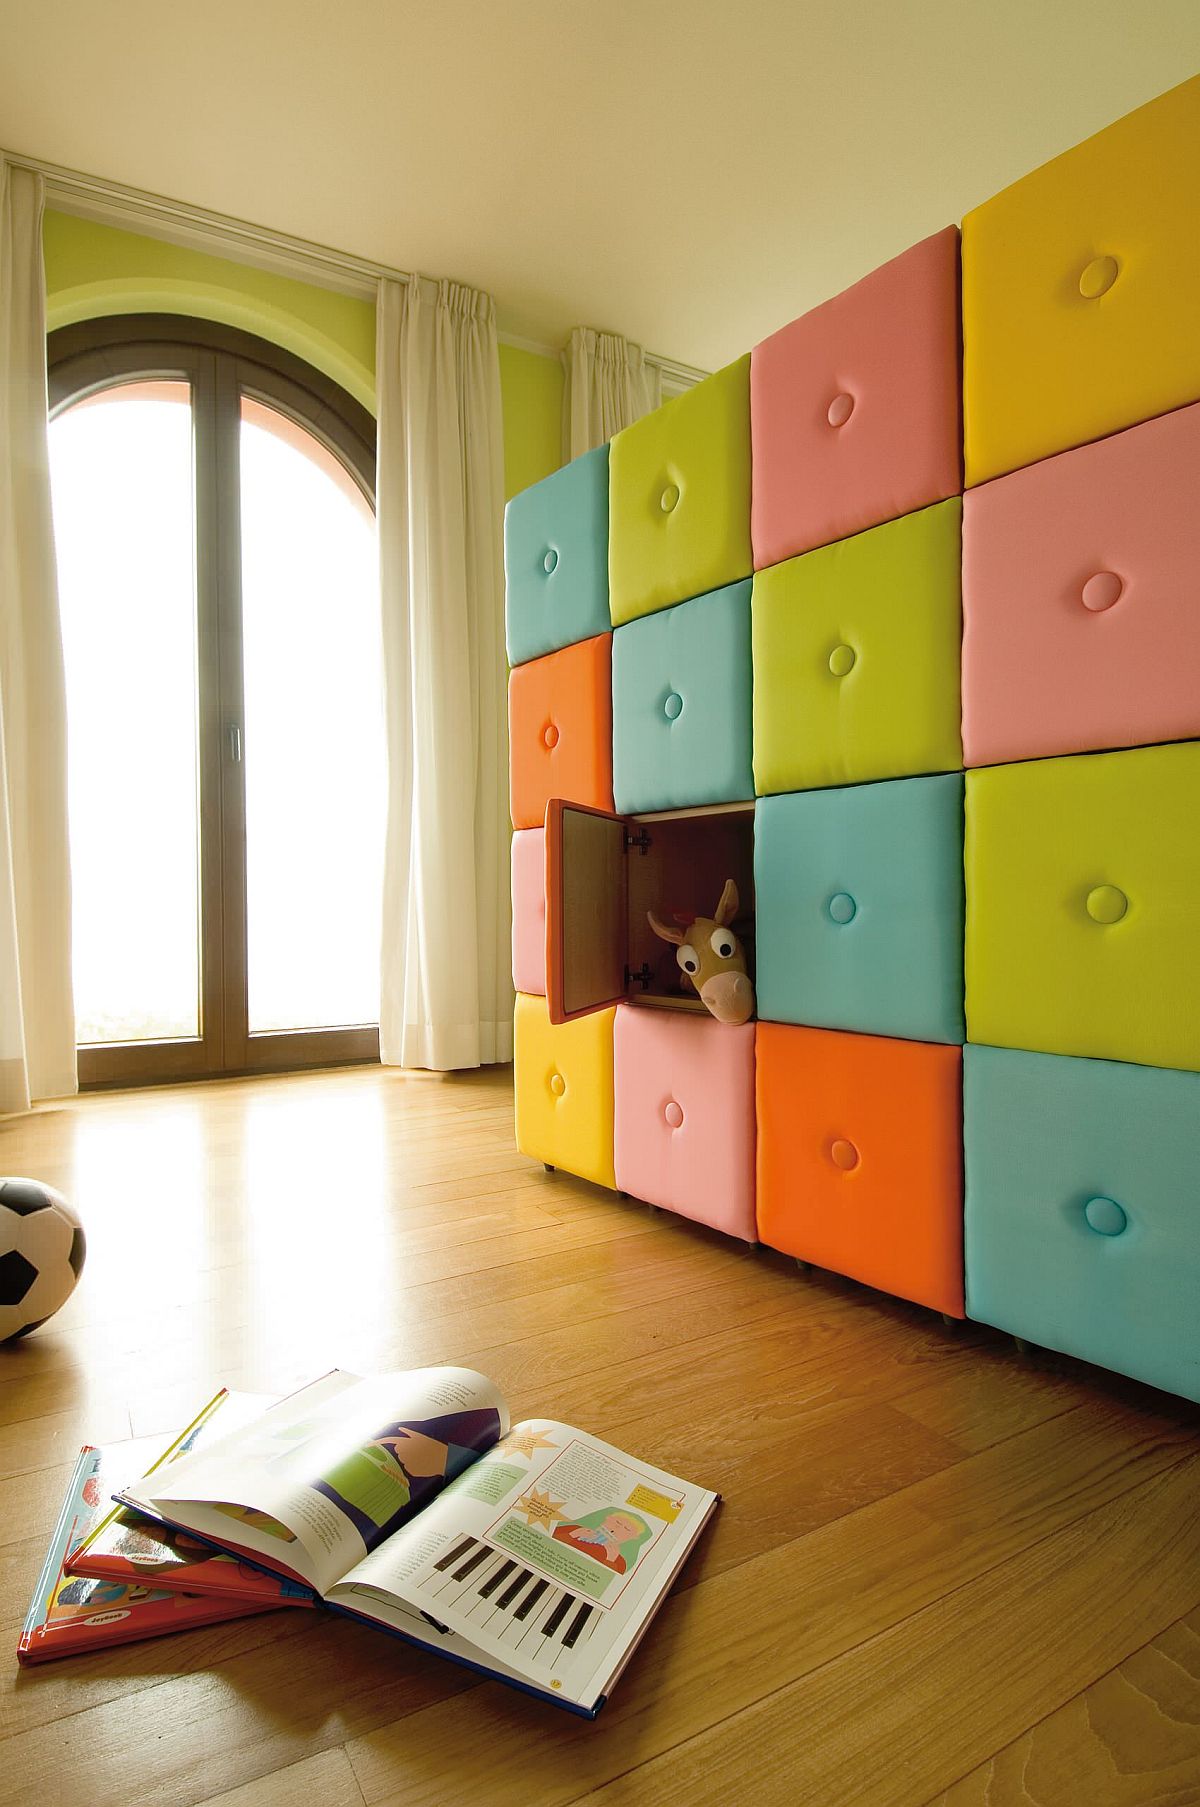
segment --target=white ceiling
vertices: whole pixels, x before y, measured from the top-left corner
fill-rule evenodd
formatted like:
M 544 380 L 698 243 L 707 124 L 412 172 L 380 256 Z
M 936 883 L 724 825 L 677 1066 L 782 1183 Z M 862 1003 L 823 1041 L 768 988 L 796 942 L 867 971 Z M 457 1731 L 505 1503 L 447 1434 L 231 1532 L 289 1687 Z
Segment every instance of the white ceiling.
M 454 276 L 493 291 L 506 330 L 556 345 L 576 322 L 622 331 L 655 351 L 710 369 L 1063 148 L 1200 69 L 1200 4 L 1195 0 L 766 0 L 382 0 L 105 0 L 0 0 L 0 141 L 6 148 L 213 209 L 397 267 Z

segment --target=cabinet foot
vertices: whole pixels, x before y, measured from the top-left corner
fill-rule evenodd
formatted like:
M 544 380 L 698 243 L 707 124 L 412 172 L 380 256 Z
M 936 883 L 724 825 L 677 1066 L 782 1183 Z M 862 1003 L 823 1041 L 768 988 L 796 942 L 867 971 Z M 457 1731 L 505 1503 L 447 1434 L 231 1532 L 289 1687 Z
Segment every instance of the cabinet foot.
M 941 1315 L 944 1326 L 951 1330 L 957 1329 L 960 1320 L 951 1314 L 944 1312 Z
M 544 1171 L 548 1174 L 553 1174 L 556 1170 L 553 1164 L 543 1162 Z
M 806 1260 L 799 1258 L 795 1258 L 795 1266 L 798 1272 L 802 1274 L 808 1274 L 810 1271 L 810 1265 Z
M 1021 1337 L 1014 1336 L 1014 1344 L 1016 1351 L 1022 1355 L 1028 1355 L 1032 1353 L 1033 1347 L 1027 1340 Z

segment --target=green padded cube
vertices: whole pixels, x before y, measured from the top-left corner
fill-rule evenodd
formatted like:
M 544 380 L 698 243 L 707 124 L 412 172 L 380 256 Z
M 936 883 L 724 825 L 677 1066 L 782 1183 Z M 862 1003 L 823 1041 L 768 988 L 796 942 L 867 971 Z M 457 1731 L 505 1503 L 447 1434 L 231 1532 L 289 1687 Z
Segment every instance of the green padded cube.
M 960 769 L 961 499 L 956 497 L 756 573 L 753 586 L 754 766 L 756 793 L 762 795 Z
M 749 360 L 748 354 L 616 435 L 610 446 L 609 597 L 612 624 L 617 625 L 745 578 L 751 574 Z
M 1200 1071 L 1200 962 L 1197 958 L 1196 898 L 1200 895 L 1200 743 L 1193 742 L 1020 763 L 971 771 L 966 779 L 966 1007 L 968 1038 L 975 1043 Z

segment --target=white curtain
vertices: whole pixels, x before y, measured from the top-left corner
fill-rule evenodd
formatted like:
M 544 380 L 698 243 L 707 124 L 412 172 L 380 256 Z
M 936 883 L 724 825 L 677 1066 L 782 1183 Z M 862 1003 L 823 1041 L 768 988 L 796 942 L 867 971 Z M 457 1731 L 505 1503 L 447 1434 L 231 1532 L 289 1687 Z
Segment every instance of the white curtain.
M 45 292 L 42 252 L 43 178 L 0 159 L 0 1111 L 26 1110 L 32 1100 L 74 1092 L 77 1085 L 71 969 L 71 916 L 67 807 L 65 690 L 51 509 L 47 424 Z
M 512 1056 L 506 689 L 502 576 L 503 456 L 498 346 L 492 298 L 459 285 L 414 277 L 406 283 L 381 280 L 377 308 L 378 473 L 377 498 L 389 764 L 389 803 L 385 863 L 380 1046 L 383 1063 L 446 1070 L 506 1061 Z
M 603 443 L 617 432 L 656 408 L 661 400 L 661 371 L 647 363 L 642 348 L 617 335 L 576 327 L 563 354 L 566 377 L 563 408 L 563 457 L 566 462 Z

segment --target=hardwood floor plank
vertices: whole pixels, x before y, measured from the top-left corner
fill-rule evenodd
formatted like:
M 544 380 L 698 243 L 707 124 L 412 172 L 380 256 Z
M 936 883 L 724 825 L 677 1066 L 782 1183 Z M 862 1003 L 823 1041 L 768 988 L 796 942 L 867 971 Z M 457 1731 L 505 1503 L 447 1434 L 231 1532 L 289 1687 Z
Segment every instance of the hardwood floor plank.
M 1176 1622 L 1104 1676 L 937 1797 L 930 1807 L 1055 1807 L 1076 1800 L 1090 1807 L 1193 1807 L 1200 1799 L 1200 1612 L 1192 1612 Z
M 131 1435 L 128 1407 L 111 1398 L 106 1400 L 89 1391 L 82 1401 L 64 1410 L 11 1424 L 0 1424 L 0 1474 L 11 1477 L 74 1461 L 84 1442 L 105 1443 L 128 1439 Z M 0 1520 L 0 1540 L 3 1536 L 3 1526 Z
M 631 1769 L 601 1789 L 578 1797 L 610 1807 L 653 1799 L 664 1807 L 725 1803 L 734 1791 L 746 1803 L 792 1799 L 834 1801 L 865 1797 L 880 1807 L 922 1807 L 936 1789 L 1037 1720 L 1047 1704 L 1063 1703 L 1138 1648 L 1147 1626 L 1160 1633 L 1200 1601 L 1200 1517 L 1194 1510 L 1200 1479 L 1200 1456 L 1194 1456 L 1023 1552 L 813 1674 L 776 1692 L 663 1756 Z M 850 1725 L 842 1709 L 848 1700 L 856 1707 Z M 754 1769 L 747 1774 L 748 1750 L 755 1751 Z
M 946 1795 L 945 1807 L 1000 1806 L 1020 1776 L 1072 1807 L 1073 1775 L 1091 1792 L 1078 1807 L 1133 1802 L 1186 1800 L 1194 1659 L 1195 1497 L 1200 1411 L 1060 1357 L 1016 1358 L 1010 1341 L 977 1325 L 947 1331 L 932 1313 L 743 1246 L 525 1160 L 512 1148 L 511 1079 L 505 1071 L 425 1079 L 365 1069 L 87 1097 L 1 1125 L 5 1168 L 58 1183 L 84 1212 L 91 1248 L 82 1283 L 65 1310 L 25 1343 L 0 1351 L 0 1630 L 13 1644 L 79 1442 L 172 1432 L 221 1384 L 284 1392 L 334 1364 L 365 1372 L 440 1360 L 481 1366 L 504 1387 L 516 1416 L 562 1417 L 721 1489 L 725 1503 L 599 1722 L 587 1726 L 332 1614 L 274 1613 L 0 1677 L 0 1803 L 158 1804 L 419 1803 L 557 1807 L 581 1798 L 805 1805 Z
M 810 1675 L 1086 1515 L 1178 1466 L 1190 1446 L 1189 1435 L 1167 1419 L 1145 1419 L 1121 1406 L 1083 1406 L 932 1477 L 671 1597 L 596 1725 L 551 1720 L 543 1709 L 489 1686 L 480 1698 L 446 1703 L 348 1746 L 367 1801 L 438 1803 L 441 1780 L 455 1752 L 464 1789 L 487 1785 L 489 1807 L 520 1807 L 529 1797 L 520 1755 L 535 1738 L 540 1752 L 538 1807 L 554 1807 L 621 1774 L 634 1762 L 661 1756 L 801 1677 Z M 848 1695 L 834 1715 L 859 1727 L 859 1705 Z M 726 1800 L 747 1800 L 744 1777 L 734 1785 L 725 1777 Z M 647 1778 L 645 1799 L 654 1800 L 657 1776 Z M 838 1797 L 791 1795 L 815 1803 Z
M 349 1338 L 361 1339 L 365 1327 L 375 1349 L 379 1332 L 390 1316 L 395 1327 L 382 1355 L 385 1366 L 448 1360 L 447 1350 L 479 1348 L 506 1339 L 516 1325 L 526 1332 L 556 1330 L 638 1304 L 649 1310 L 665 1299 L 719 1284 L 753 1261 L 733 1245 L 718 1247 L 715 1233 L 708 1244 L 690 1247 L 676 1237 L 619 1238 L 601 1247 L 536 1258 L 499 1272 L 507 1278 L 491 1288 L 488 1275 L 469 1275 L 444 1284 L 410 1287 L 370 1250 L 370 1235 L 355 1240 L 335 1262 L 323 1242 L 281 1253 L 254 1300 L 231 1292 L 217 1300 L 205 1319 L 217 1332 L 225 1359 L 236 1363 L 265 1342 L 309 1350 L 308 1372 L 318 1372 L 337 1361 Z M 136 1359 L 152 1346 L 159 1365 L 194 1349 L 194 1311 L 186 1304 L 128 1316 L 105 1328 L 106 1355 Z M 34 1374 L 57 1365 L 64 1350 L 82 1363 L 95 1340 L 89 1331 L 66 1328 L 41 1341 L 27 1363 Z M 758 1275 L 751 1284 L 790 1303 L 785 1277 Z M 367 1268 L 354 1269 L 351 1249 L 362 1251 Z M 403 1288 L 403 1312 L 396 1310 Z M 276 1256 L 268 1246 L 262 1258 Z
M 52 1771 L 92 1807 L 119 1807 L 133 1798 L 142 1807 L 178 1807 L 199 1772 L 210 1795 L 250 1782 L 475 1684 L 467 1672 L 322 1611 L 296 1632 L 291 1614 L 284 1632 L 222 1659 L 209 1654 L 192 1672 L 170 1674 L 168 1645 L 186 1662 L 185 1645 L 207 1634 L 189 1633 L 122 1651 L 123 1667 L 138 1649 L 161 1678 L 136 1693 L 136 1706 L 128 1691 L 64 1719 L 45 1717 L 36 1727 L 7 1737 L 0 1772 L 0 1807 L 30 1807 L 44 1776 Z M 96 1672 L 106 1663 L 98 1656 L 54 1666 Z M 24 1678 L 29 1686 L 51 1679 L 48 1672 Z M 69 1691 L 58 1702 L 69 1710 Z
M 363 1799 L 344 1748 L 339 1746 L 227 1791 L 197 1797 L 198 1807 L 363 1807 Z
M 254 1653 L 270 1647 L 274 1660 L 287 1664 L 294 1660 L 283 1649 L 295 1637 L 298 1666 L 304 1668 L 303 1652 L 313 1628 L 299 1623 L 300 1608 L 284 1612 L 249 1616 L 140 1643 L 112 1648 L 88 1657 L 70 1658 L 6 1675 L 0 1691 L 0 1725 L 7 1741 L 72 1719 L 89 1725 L 91 1711 L 124 1700 L 127 1726 L 132 1738 L 142 1710 L 133 1698 L 192 1676 L 225 1672 L 238 1676 L 240 1664 L 254 1662 Z M 87 1772 L 86 1752 L 79 1750 L 77 1765 L 68 1764 L 66 1773 L 83 1778 Z M 0 1799 L 5 1768 L 0 1762 Z M 16 1627 L 10 1645 L 15 1648 Z
M 230 1337 L 219 1373 L 226 1384 L 252 1390 L 291 1390 L 334 1364 L 362 1373 L 426 1363 L 451 1362 L 485 1368 L 505 1391 L 518 1418 L 539 1408 L 556 1376 L 586 1373 L 608 1363 L 615 1346 L 625 1351 L 651 1350 L 666 1342 L 700 1341 L 707 1331 L 755 1318 L 764 1320 L 789 1310 L 787 1298 L 764 1290 L 753 1271 L 688 1287 L 685 1276 L 669 1295 L 622 1308 L 619 1290 L 581 1303 L 574 1288 L 569 1299 L 552 1298 L 545 1313 L 509 1307 L 487 1319 L 441 1320 L 421 1330 L 409 1325 L 398 1331 L 373 1319 L 347 1329 L 342 1341 L 280 1328 L 280 1334 L 246 1343 Z M 181 1405 L 203 1392 L 212 1371 L 189 1345 L 171 1351 L 175 1388 Z M 147 1420 L 163 1422 L 162 1377 L 131 1377 L 130 1407 L 135 1430 Z M 509 1336 L 497 1341 L 497 1330 L 507 1323 Z M 527 1329 L 532 1317 L 541 1318 L 541 1328 Z

